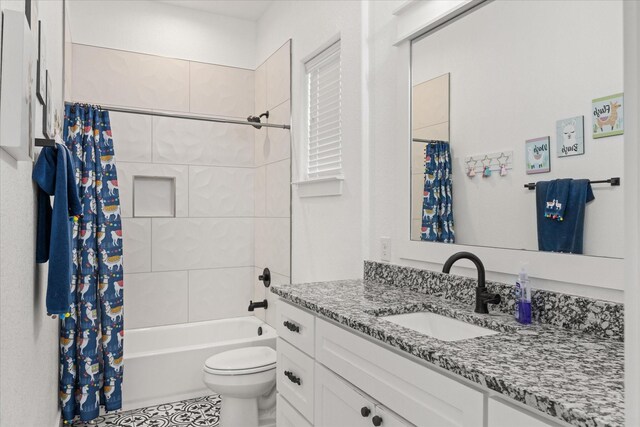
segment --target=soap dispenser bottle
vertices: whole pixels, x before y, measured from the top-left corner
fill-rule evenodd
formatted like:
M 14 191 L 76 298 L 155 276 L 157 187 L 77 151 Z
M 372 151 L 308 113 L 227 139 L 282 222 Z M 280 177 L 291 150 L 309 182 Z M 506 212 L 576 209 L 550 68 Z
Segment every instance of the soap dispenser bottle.
M 531 324 L 531 288 L 525 266 L 523 264 L 522 266 L 516 282 L 515 291 L 516 302 L 515 317 L 518 322 L 522 324 Z

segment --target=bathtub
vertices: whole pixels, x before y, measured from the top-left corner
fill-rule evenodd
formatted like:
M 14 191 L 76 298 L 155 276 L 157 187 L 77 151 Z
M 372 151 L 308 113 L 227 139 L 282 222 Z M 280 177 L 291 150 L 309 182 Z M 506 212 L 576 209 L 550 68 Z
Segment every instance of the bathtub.
M 212 393 L 203 383 L 203 367 L 206 359 L 214 354 L 237 348 L 251 346 L 266 346 L 276 349 L 276 330 L 254 316 L 166 326 L 129 330 L 125 332 L 124 355 L 123 410 L 133 409 L 208 395 Z M 258 335 L 258 327 L 262 327 L 262 335 Z

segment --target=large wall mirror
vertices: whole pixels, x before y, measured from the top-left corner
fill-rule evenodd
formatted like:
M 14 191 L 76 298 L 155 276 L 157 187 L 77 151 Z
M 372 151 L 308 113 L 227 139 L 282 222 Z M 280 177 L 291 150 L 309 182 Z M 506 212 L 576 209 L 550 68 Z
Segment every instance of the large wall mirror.
M 411 236 L 411 240 L 574 254 L 618 258 L 623 256 L 623 226 L 624 204 L 622 186 L 600 181 L 623 176 L 624 123 L 622 1 L 502 1 L 488 2 L 445 27 L 412 42 Z

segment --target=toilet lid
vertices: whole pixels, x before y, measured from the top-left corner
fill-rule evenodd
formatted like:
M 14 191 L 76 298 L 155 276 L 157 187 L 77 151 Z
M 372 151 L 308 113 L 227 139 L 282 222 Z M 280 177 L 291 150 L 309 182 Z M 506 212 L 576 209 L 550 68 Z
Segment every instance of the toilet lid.
M 259 346 L 255 347 L 247 347 L 226 351 L 212 356 L 207 359 L 205 363 L 205 368 L 209 371 L 213 371 L 230 375 L 251 372 L 259 372 L 273 368 L 276 363 L 276 352 L 270 347 Z

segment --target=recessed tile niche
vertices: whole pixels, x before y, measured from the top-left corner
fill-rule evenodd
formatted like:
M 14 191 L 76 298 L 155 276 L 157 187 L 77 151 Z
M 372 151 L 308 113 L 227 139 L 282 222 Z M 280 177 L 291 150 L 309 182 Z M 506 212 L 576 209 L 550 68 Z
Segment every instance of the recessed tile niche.
M 133 217 L 175 217 L 175 177 L 168 177 L 133 176 Z

